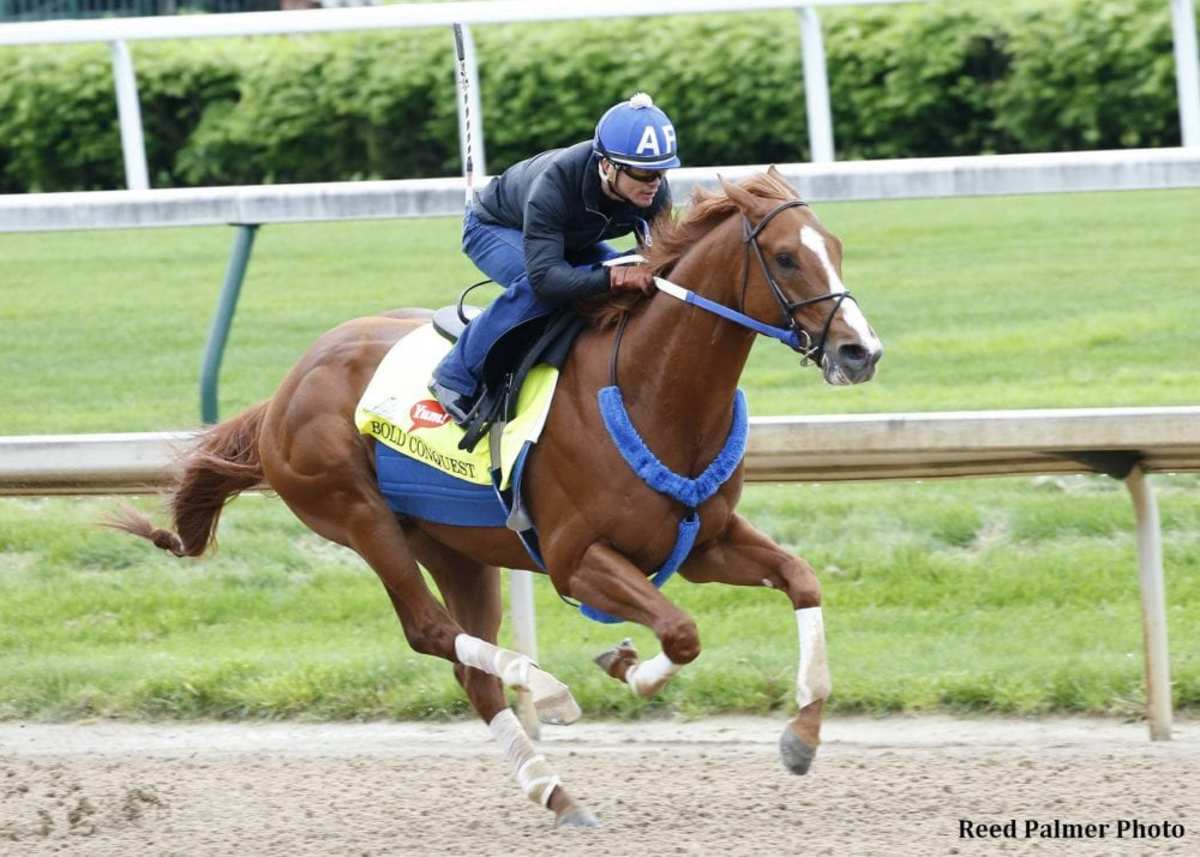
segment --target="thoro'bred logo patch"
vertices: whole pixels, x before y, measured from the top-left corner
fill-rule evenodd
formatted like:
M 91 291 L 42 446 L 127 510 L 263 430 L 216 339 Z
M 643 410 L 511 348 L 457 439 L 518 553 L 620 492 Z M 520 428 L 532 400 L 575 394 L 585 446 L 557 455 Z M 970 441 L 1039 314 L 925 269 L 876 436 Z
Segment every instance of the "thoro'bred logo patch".
M 435 399 L 427 399 L 415 403 L 410 410 L 409 416 L 412 422 L 407 431 L 411 432 L 419 428 L 438 428 L 450 421 L 450 417 Z

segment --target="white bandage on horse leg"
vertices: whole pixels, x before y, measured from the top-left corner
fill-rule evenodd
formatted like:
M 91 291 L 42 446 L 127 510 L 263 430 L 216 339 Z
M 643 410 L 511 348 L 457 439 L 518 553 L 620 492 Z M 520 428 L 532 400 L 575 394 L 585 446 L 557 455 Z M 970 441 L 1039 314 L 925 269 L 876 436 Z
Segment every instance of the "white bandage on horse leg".
M 640 662 L 629 668 L 626 674 L 625 679 L 635 694 L 641 697 L 650 697 L 657 693 L 669 680 L 673 676 L 683 668 L 683 664 L 674 664 L 664 653 L 660 653 L 648 661 Z
M 799 636 L 799 664 L 796 691 L 797 705 L 802 708 L 817 700 L 828 698 L 831 692 L 831 683 L 827 660 L 821 607 L 800 608 L 795 611 Z
M 581 711 L 566 685 L 538 666 L 526 655 L 499 647 L 463 632 L 455 638 L 456 658 L 464 665 L 477 668 L 499 678 L 506 687 L 529 691 L 540 719 L 544 722 L 570 724 L 580 717 Z
M 456 655 L 460 663 L 477 668 L 492 675 L 499 677 L 505 686 L 523 689 L 527 689 L 529 680 L 530 669 L 536 667 L 528 656 L 507 649 L 503 649 L 476 637 L 463 633 L 455 638 Z
M 488 725 L 493 737 L 501 746 L 512 767 L 519 786 L 528 798 L 543 807 L 547 806 L 554 788 L 561 784 L 561 779 L 552 769 L 543 755 L 537 753 L 519 721 L 511 709 L 506 708 L 495 716 Z

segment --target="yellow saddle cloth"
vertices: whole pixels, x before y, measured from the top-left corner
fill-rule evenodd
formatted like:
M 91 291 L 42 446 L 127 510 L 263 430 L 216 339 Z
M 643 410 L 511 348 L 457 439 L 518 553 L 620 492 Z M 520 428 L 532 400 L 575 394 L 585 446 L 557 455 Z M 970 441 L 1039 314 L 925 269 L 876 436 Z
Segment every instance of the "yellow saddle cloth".
M 465 433 L 450 418 L 426 388 L 434 368 L 452 346 L 429 323 L 401 338 L 384 357 L 356 407 L 355 422 L 360 432 L 373 437 L 400 453 L 454 477 L 473 484 L 490 485 L 491 452 L 488 435 L 469 453 L 457 447 Z M 526 442 L 536 442 L 544 426 L 558 378 L 558 369 L 540 364 L 530 372 L 519 394 L 516 417 L 504 428 L 501 445 L 502 488 L 508 487 L 513 466 Z

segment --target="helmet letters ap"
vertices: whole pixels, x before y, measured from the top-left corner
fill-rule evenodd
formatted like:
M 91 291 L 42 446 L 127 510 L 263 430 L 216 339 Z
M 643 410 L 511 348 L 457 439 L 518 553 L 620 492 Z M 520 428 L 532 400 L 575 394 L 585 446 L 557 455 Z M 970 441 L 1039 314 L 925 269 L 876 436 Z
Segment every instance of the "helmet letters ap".
M 654 105 L 650 96 L 639 92 L 627 101 L 620 102 L 606 111 L 597 124 L 593 141 L 593 150 L 614 163 L 654 170 L 661 170 L 679 167 L 681 163 L 677 154 L 677 145 L 674 127 L 667 115 Z

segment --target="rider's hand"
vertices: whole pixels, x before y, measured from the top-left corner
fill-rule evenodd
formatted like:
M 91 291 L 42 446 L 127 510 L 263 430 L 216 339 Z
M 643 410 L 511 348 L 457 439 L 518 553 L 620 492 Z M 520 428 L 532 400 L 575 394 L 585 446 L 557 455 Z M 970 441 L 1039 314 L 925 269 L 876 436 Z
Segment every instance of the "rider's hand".
M 634 266 L 615 266 L 609 268 L 610 290 L 615 293 L 621 293 L 639 291 L 645 294 L 651 294 L 655 288 L 653 274 L 646 268 Z

